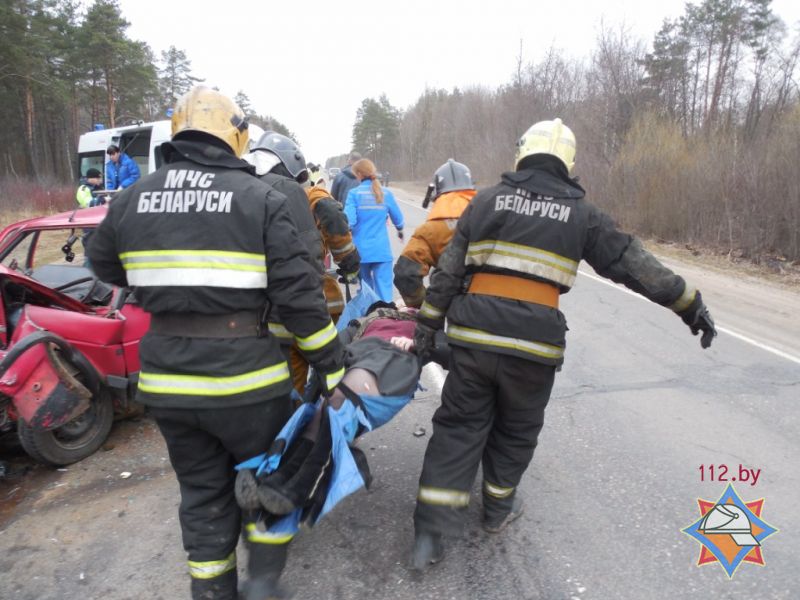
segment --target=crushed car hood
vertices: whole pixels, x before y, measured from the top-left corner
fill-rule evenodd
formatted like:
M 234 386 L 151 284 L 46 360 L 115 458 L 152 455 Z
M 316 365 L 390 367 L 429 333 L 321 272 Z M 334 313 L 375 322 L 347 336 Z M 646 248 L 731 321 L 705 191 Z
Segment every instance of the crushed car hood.
M 0 265 L 0 284 L 4 286 L 6 281 L 12 282 L 25 288 L 30 292 L 31 296 L 28 303 L 46 306 L 53 306 L 69 310 L 81 312 L 93 312 L 92 307 L 77 300 L 67 295 L 57 291 L 19 272 L 11 270 L 4 266 Z

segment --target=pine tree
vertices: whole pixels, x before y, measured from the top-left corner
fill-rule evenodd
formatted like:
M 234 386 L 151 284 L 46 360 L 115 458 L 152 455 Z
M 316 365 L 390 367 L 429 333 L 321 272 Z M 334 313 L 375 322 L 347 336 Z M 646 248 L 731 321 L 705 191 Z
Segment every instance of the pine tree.
M 170 46 L 168 50 L 161 52 L 161 61 L 163 65 L 159 70 L 159 87 L 161 95 L 161 108 L 166 109 L 175 105 L 177 99 L 189 91 L 194 85 L 203 79 L 191 75 L 191 62 L 184 51 L 178 49 L 174 46 Z
M 250 99 L 244 91 L 239 90 L 234 97 L 234 101 L 241 109 L 244 112 L 245 116 L 249 118 L 255 114 L 252 108 Z
M 391 163 L 399 143 L 400 112 L 392 106 L 385 94 L 377 100 L 370 98 L 364 99 L 357 112 L 352 135 L 353 149 L 372 159 L 376 164 L 383 163 Z
M 96 0 L 87 13 L 83 26 L 86 36 L 86 49 L 88 56 L 92 57 L 91 77 L 93 85 L 102 86 L 104 92 L 103 97 L 105 113 L 111 127 L 116 126 L 117 110 L 117 102 L 120 92 L 118 78 L 126 60 L 125 53 L 131 51 L 125 31 L 130 24 L 121 16 L 121 11 L 116 0 Z M 94 108 L 93 113 L 100 111 Z

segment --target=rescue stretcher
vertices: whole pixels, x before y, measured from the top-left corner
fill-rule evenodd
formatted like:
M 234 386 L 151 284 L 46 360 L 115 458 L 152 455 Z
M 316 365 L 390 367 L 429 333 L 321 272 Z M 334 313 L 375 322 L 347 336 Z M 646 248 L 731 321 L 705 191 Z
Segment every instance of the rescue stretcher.
M 369 373 L 356 365 L 348 369 L 337 391 L 341 405 L 336 409 L 319 395 L 312 376 L 301 403 L 272 443 L 268 452 L 254 457 L 236 466 L 236 470 L 253 469 L 256 479 L 270 474 L 278 469 L 287 451 L 311 422 L 320 407 L 327 413 L 325 421 L 330 427 L 332 444 L 331 449 L 332 466 L 323 505 L 310 515 L 307 507 L 299 507 L 286 515 L 278 516 L 265 513 L 262 519 L 266 533 L 278 537 L 294 536 L 302 525 L 312 526 L 332 510 L 344 498 L 369 485 L 371 480 L 365 458 L 351 445 L 356 438 L 385 424 L 410 402 L 418 388 L 422 364 L 416 355 L 409 355 L 397 365 L 404 371 L 402 390 L 393 385 L 393 394 L 381 394 L 378 381 L 381 374 Z M 351 298 L 348 290 L 348 300 L 336 327 L 341 332 L 352 320 L 366 316 L 368 308 L 380 300 L 376 293 L 367 285 L 362 282 L 359 292 Z

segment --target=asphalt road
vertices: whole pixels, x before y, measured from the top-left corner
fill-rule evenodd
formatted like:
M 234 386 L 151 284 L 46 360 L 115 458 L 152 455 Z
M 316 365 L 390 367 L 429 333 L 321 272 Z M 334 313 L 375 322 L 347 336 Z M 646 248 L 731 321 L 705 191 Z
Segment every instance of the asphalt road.
M 786 334 L 797 329 L 796 311 L 782 319 L 770 309 L 770 294 L 762 292 L 763 308 L 776 322 L 747 329 L 737 328 L 737 298 L 724 295 L 741 281 L 713 276 L 713 314 L 724 330 L 706 351 L 671 312 L 598 280 L 589 269 L 561 303 L 570 325 L 566 363 L 558 375 L 537 453 L 520 486 L 527 512 L 505 533 L 491 537 L 479 528 L 480 492 L 476 482 L 464 537 L 448 540 L 446 559 L 423 576 L 411 575 L 405 567 L 413 536 L 412 518 L 418 477 L 444 374 L 426 366 L 423 392 L 388 425 L 361 438 L 375 478 L 372 489 L 351 496 L 312 531 L 297 536 L 283 582 L 301 599 L 423 599 L 796 598 L 795 565 L 800 552 L 800 448 L 800 406 L 800 337 Z M 181 598 L 189 596 L 177 521 L 177 489 L 161 440 L 147 419 L 117 425 L 109 449 L 63 472 L 37 470 L 0 489 L 8 510 L 0 511 L 0 597 L 20 599 L 145 598 Z M 716 502 L 729 483 L 709 480 L 709 466 L 727 465 L 727 477 L 738 476 L 739 465 L 761 470 L 756 486 L 736 481 L 735 489 L 746 502 L 765 498 L 761 518 L 780 531 L 762 542 L 765 567 L 744 563 L 731 580 L 718 563 L 697 567 L 701 545 L 681 531 L 699 519 L 698 499 Z M 409 233 L 425 218 L 417 199 L 398 190 Z M 692 278 L 703 289 L 705 274 L 701 271 Z M 428 432 L 423 438 L 412 435 L 420 425 Z M 134 473 L 128 480 L 119 478 L 122 470 Z

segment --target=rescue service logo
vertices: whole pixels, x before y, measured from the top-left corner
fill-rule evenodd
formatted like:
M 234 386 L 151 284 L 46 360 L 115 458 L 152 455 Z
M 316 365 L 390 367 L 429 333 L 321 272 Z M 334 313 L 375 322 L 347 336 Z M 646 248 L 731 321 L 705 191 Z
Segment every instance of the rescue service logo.
M 765 566 L 765 560 L 762 545 L 767 538 L 778 531 L 761 518 L 764 505 L 764 498 L 749 502 L 742 501 L 731 483 L 716 502 L 698 499 L 700 518 L 682 531 L 693 538 L 701 544 L 700 555 L 696 566 L 719 563 L 731 579 L 740 565 L 744 562 Z

